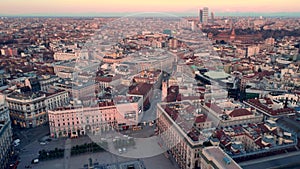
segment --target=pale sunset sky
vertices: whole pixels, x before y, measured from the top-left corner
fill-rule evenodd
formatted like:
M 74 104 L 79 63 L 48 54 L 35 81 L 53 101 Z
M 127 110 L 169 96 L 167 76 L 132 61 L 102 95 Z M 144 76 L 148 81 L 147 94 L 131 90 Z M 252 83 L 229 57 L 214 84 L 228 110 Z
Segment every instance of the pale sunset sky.
M 139 12 L 197 12 L 199 8 L 205 7 L 209 7 L 210 11 L 219 12 L 264 12 L 268 13 L 273 12 L 300 12 L 300 4 L 299 0 L 0 0 L 0 14 L 6 14 L 11 15 L 24 14 L 45 13 L 49 14 L 62 13 L 78 14 L 83 13 L 94 13 Z

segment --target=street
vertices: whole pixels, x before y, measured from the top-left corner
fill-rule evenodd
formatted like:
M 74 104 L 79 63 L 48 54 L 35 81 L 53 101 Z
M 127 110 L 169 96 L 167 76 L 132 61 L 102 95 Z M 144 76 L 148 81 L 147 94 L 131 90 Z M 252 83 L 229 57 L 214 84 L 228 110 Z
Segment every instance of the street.
M 45 125 L 39 127 L 26 129 L 21 129 L 14 127 L 13 129 L 15 136 L 21 140 L 20 144 L 17 148 L 21 149 L 30 143 L 40 139 L 45 136 L 48 135 L 49 135 L 49 126 L 45 124 Z
M 149 122 L 155 120 L 156 118 L 157 104 L 161 102 L 161 90 L 159 89 L 155 89 L 153 93 L 153 97 L 150 100 L 151 105 L 149 109 L 144 112 L 144 116 L 142 118 L 141 122 Z

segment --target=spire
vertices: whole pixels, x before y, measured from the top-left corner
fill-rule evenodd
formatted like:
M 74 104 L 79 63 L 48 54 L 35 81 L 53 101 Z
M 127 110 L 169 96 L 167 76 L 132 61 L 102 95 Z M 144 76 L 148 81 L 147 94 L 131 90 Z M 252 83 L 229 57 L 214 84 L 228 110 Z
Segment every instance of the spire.
M 235 30 L 233 26 L 231 32 L 230 37 L 230 41 L 234 41 L 235 39 Z
M 231 36 L 235 36 L 235 29 L 236 28 L 232 27 L 231 34 Z

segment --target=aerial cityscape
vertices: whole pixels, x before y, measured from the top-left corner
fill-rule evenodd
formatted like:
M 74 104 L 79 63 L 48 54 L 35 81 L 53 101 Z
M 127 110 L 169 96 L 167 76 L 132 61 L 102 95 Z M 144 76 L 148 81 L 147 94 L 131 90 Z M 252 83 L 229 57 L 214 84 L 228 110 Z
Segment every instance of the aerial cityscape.
M 28 168 L 45 169 L 293 169 L 300 169 L 300 8 L 298 1 L 292 0 L 287 2 L 282 0 L 224 1 L 161 1 L 155 0 L 142 2 L 135 0 L 121 1 L 117 0 L 105 1 L 90 0 L 84 1 L 69 1 L 5 0 L 1 3 L 0 23 L 0 169 L 24 169 Z

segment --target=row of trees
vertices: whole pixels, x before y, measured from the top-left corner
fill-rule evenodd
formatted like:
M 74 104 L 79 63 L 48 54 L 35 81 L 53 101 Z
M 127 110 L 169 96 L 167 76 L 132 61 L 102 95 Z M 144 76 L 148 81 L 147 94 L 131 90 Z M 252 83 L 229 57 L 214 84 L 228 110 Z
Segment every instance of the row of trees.
M 64 156 L 64 149 L 60 149 L 56 148 L 53 150 L 47 150 L 49 151 L 43 150 L 39 151 L 39 159 L 42 160 L 47 160 L 61 158 Z
M 102 142 L 98 144 L 93 142 L 94 143 L 86 143 L 82 145 L 77 145 L 72 147 L 71 150 L 71 156 L 73 155 L 77 155 L 90 152 L 94 153 L 99 152 L 101 152 L 106 151 L 104 150 L 108 148 L 108 143 L 106 142 Z M 42 160 L 48 160 L 62 158 L 64 157 L 64 150 L 66 149 L 60 149 L 56 148 L 53 150 L 43 150 L 39 151 L 39 159 Z
M 88 143 L 88 144 L 86 143 L 82 145 L 77 145 L 73 147 L 72 146 L 71 152 L 71 156 L 73 155 L 77 155 L 89 152 L 93 152 L 92 153 L 105 151 L 105 149 L 101 147 L 101 146 L 96 143 L 92 142 L 94 143 Z

